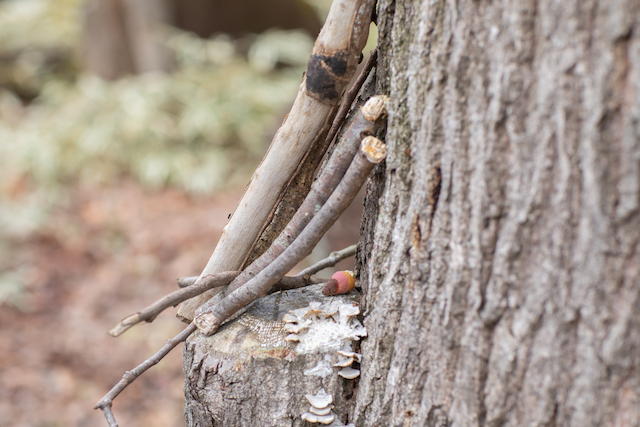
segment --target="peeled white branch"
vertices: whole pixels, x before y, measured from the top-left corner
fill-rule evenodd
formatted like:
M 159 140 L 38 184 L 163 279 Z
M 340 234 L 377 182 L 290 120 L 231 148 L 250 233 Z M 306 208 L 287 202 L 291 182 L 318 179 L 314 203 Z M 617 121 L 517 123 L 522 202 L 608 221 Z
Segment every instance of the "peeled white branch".
M 201 276 L 240 269 L 250 250 L 271 214 L 281 194 L 300 162 L 324 127 L 330 124 L 343 91 L 354 73 L 362 50 L 366 42 L 374 4 L 374 0 L 334 0 L 325 24 L 317 39 L 307 66 L 307 71 L 291 111 L 276 134 L 265 157 L 253 176 L 235 212 L 226 226 L 214 251 Z M 213 296 L 218 290 L 212 290 L 182 303 L 178 311 L 178 317 L 190 321 L 198 307 Z

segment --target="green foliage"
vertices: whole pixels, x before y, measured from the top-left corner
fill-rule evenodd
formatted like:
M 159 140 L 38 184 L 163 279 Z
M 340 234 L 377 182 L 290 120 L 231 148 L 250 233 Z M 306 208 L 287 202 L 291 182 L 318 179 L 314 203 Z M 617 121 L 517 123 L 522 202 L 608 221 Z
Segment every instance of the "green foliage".
M 0 147 L 0 167 L 9 175 L 29 173 L 38 186 L 51 186 L 77 179 L 84 183 L 108 183 L 127 173 L 149 186 L 177 185 L 196 193 L 208 193 L 247 174 L 264 152 L 266 143 L 277 126 L 278 117 L 283 115 L 294 97 L 300 81 L 301 67 L 311 47 L 311 41 L 299 33 L 273 32 L 257 39 L 248 60 L 235 54 L 234 43 L 221 37 L 204 41 L 184 33 L 171 39 L 169 45 L 177 49 L 181 69 L 171 75 L 139 75 L 108 83 L 92 76 L 79 76 L 74 84 L 55 79 L 45 84 L 40 95 L 24 112 L 20 120 L 0 121 L 0 138 L 7 142 Z M 17 101 L 5 92 L 0 109 L 9 110 Z M 277 62 L 291 62 L 295 67 L 275 71 Z
M 179 69 L 170 75 L 146 74 L 109 82 L 81 73 L 76 66 L 81 37 L 80 0 L 5 0 L 0 3 L 0 164 L 3 180 L 0 186 L 0 242 L 27 236 L 44 224 L 50 207 L 68 199 L 67 189 L 114 184 L 124 177 L 134 178 L 148 187 L 177 186 L 195 194 L 208 194 L 231 184 L 244 184 L 267 149 L 267 145 L 295 97 L 313 41 L 304 33 L 297 31 L 271 31 L 255 37 L 247 55 L 240 54 L 236 43 L 222 35 L 206 40 L 171 28 L 167 45 L 175 54 Z M 0 301 L 11 300 L 18 305 L 18 267 L 8 262 L 11 245 L 0 245 Z M 2 269 L 14 272 L 3 274 Z
M 0 44 L 3 50 L 19 50 L 37 48 L 59 48 L 63 47 L 72 48 L 77 42 L 80 36 L 80 0 L 5 0 L 0 3 Z

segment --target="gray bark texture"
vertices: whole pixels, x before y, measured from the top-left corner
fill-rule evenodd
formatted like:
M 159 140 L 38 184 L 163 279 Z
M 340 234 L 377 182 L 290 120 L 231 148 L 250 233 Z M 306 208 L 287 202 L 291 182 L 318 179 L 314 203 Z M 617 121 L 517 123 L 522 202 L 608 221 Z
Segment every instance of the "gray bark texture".
M 286 331 L 283 316 L 290 311 L 309 306 L 309 302 L 342 303 L 352 306 L 358 299 L 357 293 L 353 293 L 336 297 L 324 297 L 321 292 L 324 285 L 320 284 L 270 295 L 254 302 L 246 313 L 222 326 L 216 334 L 208 337 L 196 331 L 186 342 L 184 352 L 185 393 L 185 419 L 187 427 L 212 427 L 259 426 L 298 427 L 308 425 L 300 416 L 311 409 L 305 395 L 315 395 L 321 388 L 333 397 L 335 425 L 343 425 L 342 420 L 348 418 L 353 409 L 354 380 L 342 378 L 338 373 L 341 369 L 330 366 L 338 361 L 337 349 L 353 348 L 353 340 L 335 341 L 315 352 L 299 351 L 298 342 L 285 341 Z M 322 330 L 320 340 L 331 334 L 332 330 Z M 324 372 L 312 372 L 319 365 L 324 367 Z
M 608 0 L 380 1 L 378 13 L 380 37 L 379 91 L 391 95 L 387 136 L 389 157 L 370 184 L 364 221 L 360 273 L 363 282 L 365 324 L 369 335 L 362 345 L 363 361 L 353 417 L 357 426 L 640 426 L 640 26 L 640 1 Z
M 340 419 L 359 426 L 640 426 L 640 2 L 636 0 L 380 0 L 377 18 L 379 33 L 378 93 L 390 94 L 386 165 L 376 167 L 367 188 L 357 269 L 362 283 L 361 308 L 369 337 L 362 341 L 361 375 L 348 405 L 350 417 Z M 252 376 L 250 370 L 243 373 L 246 386 L 242 399 L 228 393 L 217 405 L 248 413 L 256 404 L 251 395 L 265 396 L 273 385 Z M 199 383 L 188 377 L 189 395 L 222 396 L 208 377 Z M 207 372 L 192 369 L 197 340 L 190 338 L 185 349 L 187 372 Z M 239 417 L 233 426 L 268 426 L 266 421 Z M 250 368 L 273 375 L 286 369 L 271 360 L 266 368 Z

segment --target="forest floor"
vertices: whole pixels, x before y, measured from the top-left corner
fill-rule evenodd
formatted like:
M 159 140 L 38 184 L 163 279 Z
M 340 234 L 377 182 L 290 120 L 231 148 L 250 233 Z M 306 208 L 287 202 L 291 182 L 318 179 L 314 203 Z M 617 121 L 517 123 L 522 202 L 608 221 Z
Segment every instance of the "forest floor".
M 0 303 L 0 427 L 107 426 L 102 413 L 91 408 L 121 377 L 124 372 L 142 362 L 185 326 L 174 317 L 176 309 L 167 310 L 152 323 L 133 328 L 116 339 L 106 333 L 121 319 L 177 288 L 176 277 L 198 274 L 204 266 L 241 194 L 241 189 L 230 190 L 210 197 L 195 198 L 177 190 L 148 191 L 129 181 L 116 188 L 108 188 L 96 193 L 77 191 L 68 206 L 56 210 L 46 224 L 37 232 L 13 243 L 17 249 L 11 256 L 11 265 L 26 273 L 23 302 L 18 307 Z M 156 366 L 139 378 L 115 400 L 113 410 L 120 427 L 172 427 L 184 425 L 182 356 L 181 345 Z M 357 241 L 361 203 L 356 202 L 340 222 L 331 230 L 318 257 Z M 345 261 L 342 268 L 353 266 L 353 258 Z

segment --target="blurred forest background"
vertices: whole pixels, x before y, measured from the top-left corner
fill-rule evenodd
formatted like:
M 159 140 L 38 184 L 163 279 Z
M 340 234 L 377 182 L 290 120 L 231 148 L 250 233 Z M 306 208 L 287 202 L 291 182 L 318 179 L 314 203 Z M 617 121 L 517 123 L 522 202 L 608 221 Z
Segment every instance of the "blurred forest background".
M 124 371 L 142 362 L 184 327 L 169 311 L 150 325 L 135 328 L 114 340 L 106 332 L 123 317 L 176 289 L 175 277 L 200 273 L 241 193 L 294 99 L 311 47 L 331 2 L 327 0 L 0 0 L 0 383 L 0 427 L 106 426 L 101 412 L 90 409 L 120 378 Z M 133 384 L 115 401 L 114 410 L 121 426 L 183 426 L 182 359 L 179 349 Z M 360 206 L 355 206 L 348 218 L 335 226 L 316 258 L 357 240 Z

